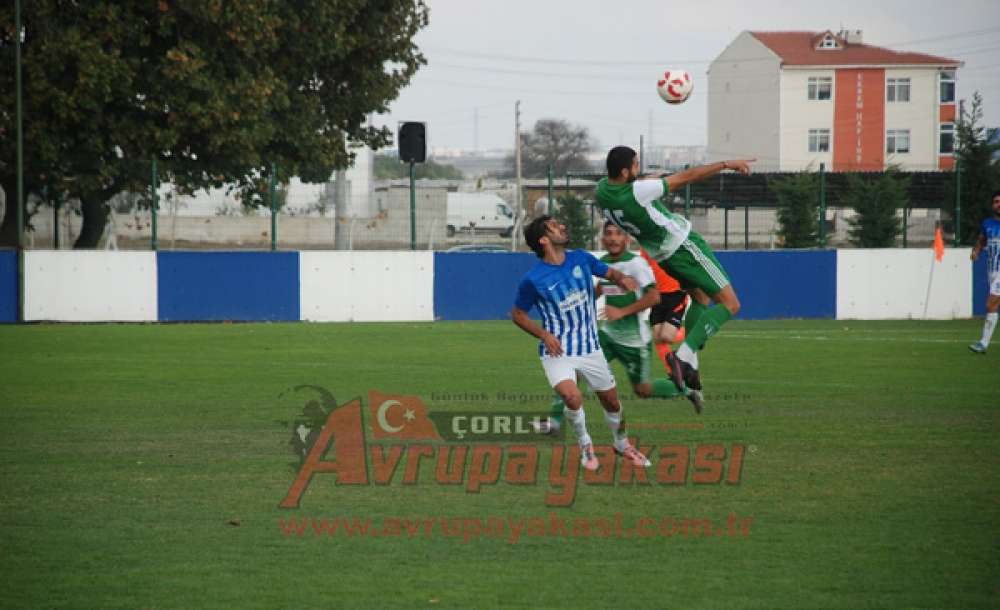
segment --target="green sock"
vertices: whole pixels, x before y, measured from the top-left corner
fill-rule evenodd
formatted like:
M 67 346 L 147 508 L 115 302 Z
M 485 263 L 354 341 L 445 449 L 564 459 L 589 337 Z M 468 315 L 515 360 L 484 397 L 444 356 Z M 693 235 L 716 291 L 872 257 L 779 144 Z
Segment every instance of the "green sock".
M 652 397 L 663 398 L 669 398 L 681 395 L 681 393 L 671 381 L 666 379 L 657 379 L 652 381 Z
M 684 343 L 693 351 L 697 351 L 703 347 L 706 341 L 719 330 L 724 323 L 729 320 L 732 316 L 728 309 L 721 304 L 716 304 L 703 313 L 695 322 L 687 333 Z
M 707 307 L 692 298 L 684 319 L 685 336 L 688 336 L 691 332 L 695 323 L 703 314 L 707 309 Z
M 561 425 L 563 421 L 565 404 L 560 397 L 556 397 L 551 404 L 550 411 L 550 418 L 556 421 Z

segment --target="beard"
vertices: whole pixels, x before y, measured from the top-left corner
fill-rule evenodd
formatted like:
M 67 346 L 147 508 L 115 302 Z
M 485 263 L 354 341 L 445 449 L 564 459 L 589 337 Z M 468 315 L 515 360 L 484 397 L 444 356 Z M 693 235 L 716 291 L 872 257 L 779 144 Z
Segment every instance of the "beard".
M 630 182 L 628 183 L 634 182 L 637 180 L 638 176 L 635 172 L 634 174 L 630 169 L 629 174 L 627 181 Z

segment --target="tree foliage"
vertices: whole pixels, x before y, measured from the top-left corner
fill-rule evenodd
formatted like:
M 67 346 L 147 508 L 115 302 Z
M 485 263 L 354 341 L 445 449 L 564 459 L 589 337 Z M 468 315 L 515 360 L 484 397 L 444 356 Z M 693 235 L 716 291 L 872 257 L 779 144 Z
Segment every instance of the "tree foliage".
M 25 183 L 28 193 L 41 193 L 42 186 L 80 200 L 85 221 L 77 247 L 93 247 L 102 234 L 107 202 L 116 192 L 148 188 L 151 159 L 158 159 L 161 179 L 172 181 L 181 192 L 233 184 L 251 190 L 276 162 L 282 180 L 293 174 L 308 182 L 326 181 L 334 169 L 350 164 L 349 142 L 381 147 L 391 140 L 391 132 L 366 125 L 367 114 L 384 111 L 424 61 L 412 38 L 427 23 L 428 11 L 422 0 L 384 0 L 376 3 L 351 0 L 302 0 L 295 2 L 202 0 L 142 2 L 35 0 L 24 3 L 23 77 L 24 81 Z M 14 70 L 0 70 L 0 154 L 0 186 L 15 199 Z M 0 63 L 14 65 L 13 2 L 0 6 Z M 13 214 L 8 214 L 0 233 L 0 244 L 14 243 Z
M 569 238 L 567 248 L 572 249 L 589 248 L 595 231 L 588 207 L 584 201 L 575 195 L 565 195 L 558 198 L 558 205 L 553 214 L 554 218 L 563 223 L 566 227 Z
M 842 203 L 855 211 L 856 215 L 848 220 L 850 241 L 855 246 L 865 248 L 886 248 L 895 246 L 897 237 L 902 234 L 904 219 L 898 216 L 898 211 L 907 207 L 909 179 L 900 175 L 897 167 L 890 167 L 884 172 L 865 175 L 855 173 L 847 175 L 847 191 L 842 197 Z
M 427 160 L 426 162 L 415 164 L 415 178 L 420 179 L 433 179 L 460 180 L 464 179 L 463 173 L 453 165 L 438 163 L 432 160 Z M 374 164 L 374 175 L 376 179 L 397 179 L 409 177 L 409 168 L 408 164 L 401 162 L 398 157 L 386 155 L 375 155 Z
M 596 147 L 586 127 L 572 125 L 566 121 L 555 119 L 543 119 L 536 122 L 532 131 L 521 134 L 522 144 L 522 176 L 529 178 L 542 178 L 548 176 L 548 168 L 551 163 L 555 176 L 563 176 L 569 171 L 588 171 L 592 169 L 585 155 Z M 515 158 L 512 154 L 506 161 L 508 175 L 515 175 Z
M 1000 162 L 993 159 L 1000 146 L 996 141 L 990 141 L 987 136 L 987 131 L 983 126 L 982 96 L 977 91 L 972 97 L 969 111 L 958 117 L 956 124 L 956 155 L 962 179 L 961 193 L 962 227 L 958 228 L 960 241 L 967 244 L 973 242 L 978 234 L 982 220 L 991 215 L 991 194 L 1000 188 Z M 953 190 L 946 207 L 953 209 L 955 198 Z
M 817 174 L 804 172 L 775 182 L 769 186 L 776 193 L 779 204 L 778 213 L 779 233 L 784 248 L 805 248 L 817 246 L 818 234 L 818 216 L 817 205 L 819 194 L 819 182 Z

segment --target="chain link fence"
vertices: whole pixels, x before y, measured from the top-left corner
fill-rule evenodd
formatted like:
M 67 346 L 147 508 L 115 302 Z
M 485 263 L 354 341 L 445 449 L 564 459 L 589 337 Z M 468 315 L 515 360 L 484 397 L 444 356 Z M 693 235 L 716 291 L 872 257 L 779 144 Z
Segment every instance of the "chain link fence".
M 417 180 L 411 193 L 409 179 L 373 181 L 369 172 L 338 172 L 328 183 L 308 184 L 294 178 L 272 184 L 268 176 L 261 176 L 261 187 L 248 195 L 229 187 L 184 194 L 168 183 L 138 191 L 120 193 L 110 200 L 105 227 L 98 249 L 163 249 L 402 250 L 411 249 L 483 251 L 525 251 L 519 227 L 542 213 L 555 213 L 565 201 L 583 203 L 588 221 L 583 227 L 591 247 L 597 247 L 601 217 L 594 205 L 594 192 L 600 173 L 576 173 L 551 179 L 525 179 L 519 192 L 513 180 L 483 178 L 475 181 Z M 721 174 L 669 195 L 665 202 L 673 212 L 684 214 L 715 249 L 767 249 L 791 246 L 781 224 L 782 210 L 789 206 L 780 186 L 807 175 L 813 182 L 804 186 L 807 211 L 815 218 L 814 239 L 807 247 L 851 247 L 857 245 L 850 232 L 858 219 L 858 182 L 848 174 L 814 172 L 810 174 Z M 932 243 L 936 226 L 942 227 L 949 242 L 954 239 L 955 172 L 892 173 L 903 187 L 894 212 L 900 228 L 891 245 L 898 247 L 922 247 Z M 71 248 L 80 234 L 82 222 L 80 202 L 32 196 L 27 203 L 28 217 L 25 239 L 28 248 Z M 868 182 L 885 175 L 874 173 L 859 176 Z M 251 198 L 257 205 L 243 204 Z

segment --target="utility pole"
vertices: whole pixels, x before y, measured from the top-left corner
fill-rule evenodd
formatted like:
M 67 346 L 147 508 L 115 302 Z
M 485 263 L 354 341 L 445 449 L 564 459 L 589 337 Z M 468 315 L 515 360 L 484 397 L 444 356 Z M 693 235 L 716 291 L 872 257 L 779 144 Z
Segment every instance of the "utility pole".
M 516 180 L 515 203 L 515 211 L 516 217 L 520 217 L 522 210 L 521 192 L 522 184 L 522 168 L 521 145 L 520 110 L 520 100 L 515 101 L 515 166 Z M 516 249 L 517 237 L 515 232 L 511 234 L 512 244 L 512 251 Z

